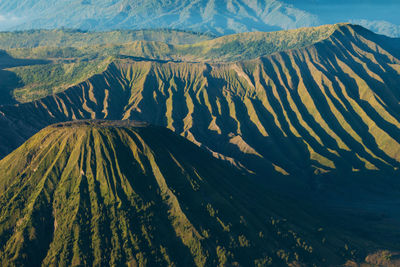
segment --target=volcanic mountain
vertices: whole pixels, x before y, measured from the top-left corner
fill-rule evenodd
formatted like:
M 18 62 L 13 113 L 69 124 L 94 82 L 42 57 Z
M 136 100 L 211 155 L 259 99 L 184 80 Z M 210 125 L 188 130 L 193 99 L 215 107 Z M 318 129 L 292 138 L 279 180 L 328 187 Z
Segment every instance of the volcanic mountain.
M 260 265 L 271 264 L 275 266 L 291 264 L 336 264 L 362 256 L 364 251 L 373 247 L 373 243 L 362 241 L 307 213 L 287 199 L 282 199 L 256 185 L 254 178 L 247 173 L 240 173 L 223 162 L 212 157 L 209 153 L 165 128 L 127 121 L 122 122 L 102 121 L 82 121 L 56 124 L 45 128 L 0 162 L 0 261 L 8 266 L 71 265 L 91 266 L 96 265 L 202 266 L 231 265 Z
M 104 71 L 62 92 L 28 103 L 0 107 L 0 124 L 3 130 L 0 134 L 0 148 L 3 156 L 48 124 L 77 119 L 130 119 L 167 127 L 212 152 L 215 156 L 231 160 L 257 173 L 264 174 L 279 172 L 283 174 L 310 175 L 338 170 L 346 172 L 365 170 L 395 171 L 400 166 L 400 95 L 397 89 L 400 85 L 400 59 L 399 40 L 377 35 L 359 26 L 342 24 L 298 31 L 269 34 L 257 33 L 228 36 L 188 46 L 165 49 L 162 43 L 151 43 L 152 51 L 144 41 L 140 46 L 133 45 L 131 50 L 125 50 L 124 56 L 111 61 Z M 130 57 L 129 51 L 136 57 L 135 51 L 146 54 L 149 59 Z M 311 37 L 315 42 L 305 41 L 300 37 Z M 172 58 L 165 62 L 162 56 Z M 248 59 L 235 61 L 239 57 Z M 213 59 L 224 59 L 217 63 Z
M 189 265 L 315 265 L 319 266 L 341 264 L 348 260 L 363 260 L 368 253 L 381 249 L 400 251 L 399 216 L 400 183 L 398 179 L 400 160 L 400 40 L 377 35 L 359 26 L 341 24 L 308 29 L 270 33 L 251 33 L 227 36 L 192 44 L 176 45 L 153 41 L 137 41 L 121 44 L 97 44 L 85 47 L 24 47 L 9 49 L 0 56 L 2 72 L 3 96 L 10 92 L 18 104 L 0 106 L 0 250 L 0 260 L 7 265 Z M 381 264 L 382 259 L 395 258 L 389 251 L 370 255 L 367 261 Z M 102 119 L 106 121 L 64 122 L 87 119 Z

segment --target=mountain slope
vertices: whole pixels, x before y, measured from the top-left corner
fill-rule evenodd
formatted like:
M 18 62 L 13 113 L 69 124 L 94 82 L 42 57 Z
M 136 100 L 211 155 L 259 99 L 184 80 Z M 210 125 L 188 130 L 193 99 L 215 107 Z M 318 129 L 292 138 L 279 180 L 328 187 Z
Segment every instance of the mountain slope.
M 34 102 L 0 108 L 1 123 L 4 130 L 1 136 L 3 156 L 25 139 L 49 124 L 61 121 L 90 118 L 107 119 L 133 119 L 167 127 L 214 152 L 216 156 L 231 158 L 258 173 L 280 172 L 285 174 L 306 175 L 328 171 L 397 170 L 400 160 L 399 94 L 397 89 L 400 83 L 400 53 L 397 39 L 384 38 L 357 26 L 341 25 L 329 38 L 310 46 L 277 53 L 253 60 L 225 64 L 173 62 L 138 61 L 127 59 L 115 60 L 105 72 L 63 92 Z M 15 137 L 10 142 L 8 133 L 16 133 Z
M 333 25 L 325 25 L 317 27 L 303 28 L 294 30 L 271 32 L 254 32 L 228 35 L 208 40 L 203 40 L 190 44 L 180 44 L 175 45 L 165 42 L 140 40 L 128 42 L 118 41 L 107 43 L 102 43 L 100 39 L 97 44 L 89 38 L 87 39 L 77 37 L 77 41 L 63 41 L 70 44 L 70 46 L 61 45 L 52 47 L 52 41 L 46 46 L 40 46 L 38 45 L 31 47 L 21 44 L 21 47 L 11 48 L 4 47 L 9 54 L 16 58 L 54 59 L 61 60 L 83 59 L 104 58 L 111 56 L 122 55 L 155 59 L 159 60 L 227 62 L 232 61 L 251 59 L 281 51 L 309 46 L 327 38 L 336 30 L 341 26 L 347 24 L 337 24 Z M 22 36 L 29 34 L 29 31 L 15 33 L 3 33 L 17 42 Z M 45 32 L 38 35 L 44 40 L 53 38 L 51 32 Z M 97 32 L 89 32 L 84 35 L 92 35 L 96 36 Z M 59 43 L 54 42 L 55 45 Z
M 180 31 L 167 29 L 147 30 L 125 30 L 101 32 L 89 32 L 77 30 L 59 29 L 61 30 L 37 30 L 6 32 L 0 32 L 0 48 L 3 49 L 20 48 L 49 47 L 81 47 L 105 44 L 119 44 L 132 42 L 137 40 L 162 42 L 170 44 L 188 44 L 195 43 L 206 40 L 212 39 L 215 36 L 208 34 L 204 34 L 187 31 Z
M 29 102 L 64 90 L 69 87 L 85 80 L 95 74 L 102 72 L 110 61 L 115 58 L 133 57 L 137 60 L 147 59 L 168 61 L 225 62 L 248 59 L 252 59 L 275 52 L 304 47 L 328 38 L 341 25 L 325 25 L 320 27 L 299 29 L 288 31 L 247 33 L 231 35 L 200 42 L 204 36 L 191 33 L 175 31 L 137 31 L 133 32 L 123 31 L 101 33 L 95 32 L 32 31 L 0 34 L 0 47 L 17 46 L 6 51 L 10 58 L 22 60 L 40 60 L 48 63 L 46 64 L 11 67 L 7 68 L 4 73 L 4 80 L 14 80 L 14 83 L 7 86 L 9 94 L 8 98 L 0 99 L 0 104 L 10 104 L 9 98 L 14 98 L 14 102 Z M 193 44 L 173 45 L 164 42 L 148 41 L 143 40 L 126 43 L 122 40 L 137 38 L 171 41 L 177 39 L 183 41 L 186 37 L 198 38 L 199 42 Z M 110 44 L 104 44 L 104 40 L 110 40 Z M 45 44 L 50 46 L 39 46 Z M 60 47 L 51 46 L 56 45 Z
M 237 1 L 223 1 L 197 0 L 157 1 L 153 0 L 141 1 L 130 1 L 122 0 L 110 2 L 105 0 L 97 1 L 50 1 L 46 0 L 34 1 L 27 1 L 23 0 L 13 1 L 7 1 L 0 2 L 0 14 L 8 17 L 10 22 L 19 28 L 56 28 L 61 26 L 85 29 L 119 29 L 168 28 L 187 29 L 204 32 L 208 31 L 223 34 L 258 30 L 265 31 L 276 29 L 286 29 L 304 26 L 313 26 L 315 17 L 308 13 L 288 5 L 280 1 L 255 1 L 251 0 Z
M 323 0 L 266 0 L 262 1 L 250 0 L 196 0 L 158 1 L 154 0 L 138 1 L 117 0 L 112 2 L 104 0 L 61 0 L 57 1 L 47 0 L 3 0 L 0 4 L 0 30 L 13 29 L 29 29 L 58 28 L 62 27 L 99 30 L 110 29 L 127 29 L 170 28 L 227 34 L 252 31 L 266 31 L 306 27 L 345 22 L 358 22 L 382 34 L 387 33 L 393 36 L 399 36 L 397 27 L 400 23 L 399 17 L 395 11 L 400 9 L 400 3 L 395 0 L 366 1 L 352 0 L 341 1 Z
M 279 198 L 255 185 L 251 178 L 240 174 L 186 140 L 163 128 L 128 122 L 113 122 L 85 121 L 71 123 L 57 124 L 44 129 L 0 162 L 0 261 L 8 266 L 43 265 L 117 265 L 182 266 L 271 264 L 275 266 L 291 264 L 341 264 L 347 259 L 357 258 L 374 244 L 341 232 L 302 211 L 287 200 Z

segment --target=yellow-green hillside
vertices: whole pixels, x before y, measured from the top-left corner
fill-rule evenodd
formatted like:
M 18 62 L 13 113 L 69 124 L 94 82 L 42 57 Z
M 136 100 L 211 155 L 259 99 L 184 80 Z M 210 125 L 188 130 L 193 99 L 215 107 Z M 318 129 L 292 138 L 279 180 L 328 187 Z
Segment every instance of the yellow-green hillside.
M 9 90 L 12 97 L 18 102 L 27 102 L 38 99 L 50 94 L 58 92 L 83 80 L 104 69 L 104 62 L 108 62 L 110 58 L 121 57 L 139 57 L 148 59 L 163 60 L 203 62 L 229 62 L 239 60 L 252 59 L 277 52 L 304 47 L 321 41 L 327 38 L 338 29 L 347 25 L 337 24 L 339 25 L 329 25 L 313 28 L 305 28 L 296 30 L 273 32 L 256 32 L 237 34 L 185 45 L 173 45 L 162 38 L 172 35 L 177 38 L 181 35 L 195 36 L 197 35 L 183 32 L 160 32 L 160 37 L 156 39 L 157 31 L 133 32 L 139 36 L 143 36 L 143 40 L 139 40 L 128 42 L 129 38 L 133 38 L 130 32 L 89 33 L 56 31 L 42 31 L 7 33 L 0 33 L 0 49 L 2 42 L 10 43 L 7 53 L 14 58 L 42 60 L 48 60 L 47 64 L 35 65 L 29 64 L 15 68 L 8 68 L 3 72 L 7 79 L 15 80 Z M 10 101 L 0 100 L 0 104 L 9 104 Z M 12 44 L 12 40 L 19 41 L 20 45 Z M 26 36 L 26 41 L 19 40 Z M 148 35 L 155 36 L 151 39 Z M 205 40 L 198 36 L 199 40 Z
M 109 42 L 93 44 L 89 41 L 78 46 L 48 45 L 33 47 L 29 47 L 11 48 L 6 50 L 13 56 L 20 58 L 39 58 L 43 59 L 54 58 L 95 58 L 104 57 L 112 55 L 125 55 L 165 60 L 204 61 L 222 62 L 240 60 L 250 59 L 280 51 L 303 47 L 316 43 L 325 39 L 332 35 L 335 31 L 342 27 L 347 27 L 347 23 L 321 26 L 312 28 L 303 28 L 294 30 L 271 32 L 251 32 L 224 36 L 191 44 L 175 44 L 153 40 L 138 40 L 131 42 Z
M 189 31 L 165 29 L 131 30 L 97 31 L 85 31 L 69 29 L 59 29 L 43 30 L 33 30 L 6 32 L 0 32 L 0 49 L 23 48 L 48 47 L 78 47 L 103 44 L 116 44 L 127 43 L 138 40 L 149 41 L 157 41 L 172 44 L 189 44 L 211 39 L 216 38 L 211 34 L 205 34 Z
M 277 197 L 254 183 L 253 177 L 243 175 L 183 138 L 164 128 L 129 122 L 84 121 L 71 123 L 58 124 L 45 128 L 0 162 L 0 261 L 2 265 L 15 266 L 194 266 L 268 265 L 280 266 L 305 264 L 309 265 L 340 264 L 349 259 L 358 259 L 375 244 L 347 234 L 320 218 L 310 215 L 288 200 Z

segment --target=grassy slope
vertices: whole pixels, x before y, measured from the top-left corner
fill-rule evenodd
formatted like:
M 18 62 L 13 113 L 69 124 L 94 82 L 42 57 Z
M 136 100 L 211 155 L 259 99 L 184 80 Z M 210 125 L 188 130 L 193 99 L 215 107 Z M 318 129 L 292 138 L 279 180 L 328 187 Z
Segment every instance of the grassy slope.
M 221 62 L 250 59 L 285 50 L 307 46 L 328 38 L 340 25 L 328 25 L 315 28 L 307 28 L 296 30 L 266 33 L 248 33 L 226 36 L 207 41 L 184 45 L 173 45 L 162 42 L 150 41 L 137 41 L 129 43 L 124 43 L 124 38 L 129 39 L 129 32 L 88 33 L 53 31 L 39 31 L 15 33 L 2 33 L 9 38 L 4 43 L 17 40 L 28 34 L 27 40 L 21 44 L 19 48 L 9 49 L 8 53 L 15 58 L 51 60 L 52 64 L 45 66 L 29 66 L 8 69 L 12 74 L 16 75 L 19 80 L 18 88 L 11 93 L 17 102 L 26 102 L 40 98 L 63 89 L 87 78 L 103 69 L 105 60 L 111 57 L 122 55 L 162 60 Z M 148 40 L 162 40 L 167 33 L 158 38 L 154 37 L 142 37 Z M 190 34 L 179 32 L 173 32 L 172 37 L 178 38 L 177 34 Z M 41 36 L 42 42 L 37 41 L 35 47 L 33 43 Z M 92 38 L 102 37 L 95 42 Z M 64 74 L 61 70 L 70 69 Z M 41 46 L 43 43 L 52 46 Z M 152 31 L 143 33 L 151 33 L 156 36 Z
M 198 33 L 188 31 L 184 31 L 163 29 L 155 29 L 153 30 L 121 30 L 101 32 L 90 32 L 75 30 L 36 30 L 9 32 L 0 32 L 0 49 L 24 48 L 45 47 L 79 47 L 103 44 L 119 44 L 132 42 L 138 40 L 163 42 L 176 45 L 181 44 L 189 44 L 211 39 L 214 37 L 210 35 Z
M 196 61 L 204 61 L 221 62 L 253 59 L 262 56 L 282 51 L 304 47 L 321 41 L 327 38 L 337 29 L 342 25 L 338 24 L 336 25 L 328 25 L 311 28 L 305 28 L 293 30 L 272 32 L 260 32 L 244 33 L 225 36 L 211 40 L 189 45 L 178 46 L 177 49 L 179 55 L 181 54 L 183 58 L 187 58 Z
M 43 130 L 0 162 L 0 260 L 9 266 L 36 265 L 127 265 L 192 266 L 216 265 L 227 266 L 238 264 L 247 266 L 271 264 L 275 266 L 303 263 L 321 265 L 342 263 L 346 260 L 362 256 L 366 248 L 371 249 L 374 244 L 347 234 L 323 219 L 310 216 L 288 200 L 277 197 L 254 184 L 251 179 L 240 174 L 186 140 L 161 127 L 132 125 L 126 122 L 82 122 L 54 125 Z
M 69 62 L 60 62 L 52 64 L 16 67 L 11 69 L 6 69 L 10 72 L 14 73 L 19 79 L 19 83 L 13 91 L 13 96 L 16 101 L 21 102 L 28 102 L 34 99 L 39 99 L 51 94 L 57 93 L 63 91 L 71 86 L 82 82 L 93 75 L 104 72 L 111 60 L 111 58 L 101 60 Z
M 225 36 L 192 44 L 175 45 L 155 40 L 139 40 L 132 42 L 122 42 L 114 43 L 112 42 L 95 44 L 88 42 L 83 45 L 76 46 L 72 45 L 68 47 L 54 45 L 27 47 L 8 49 L 9 53 L 15 57 L 22 58 L 48 58 L 95 57 L 121 54 L 125 55 L 159 59 L 171 59 L 178 60 L 185 59 L 193 61 L 229 61 L 250 59 L 280 51 L 303 47 L 320 41 L 329 37 L 341 24 L 335 25 L 328 25 L 312 28 L 304 28 L 295 30 L 272 32 L 252 32 Z
M 150 43 L 156 41 L 171 44 L 188 44 L 211 39 L 213 36 L 191 32 L 159 29 L 161 30 L 139 30 L 131 31 L 127 30 L 104 32 L 86 32 L 70 30 L 37 30 L 14 32 L 0 32 L 0 49 L 7 49 L 14 58 L 35 59 L 43 59 L 50 60 L 47 65 L 21 64 L 10 64 L 11 60 L 18 61 L 11 57 L 7 60 L 8 64 L 2 66 L 4 60 L 0 59 L 0 68 L 9 68 L 0 73 L 2 80 L 1 85 L 3 94 L 0 104 L 7 104 L 15 102 L 26 102 L 41 98 L 47 95 L 61 91 L 90 77 L 97 73 L 104 71 L 111 55 L 117 55 L 121 45 L 142 39 Z M 130 44 L 128 49 L 140 51 L 140 47 L 132 48 Z M 151 55 L 150 51 L 145 55 Z M 11 67 L 22 65 L 14 68 Z
M 46 60 L 30 59 L 18 59 L 14 58 L 4 51 L 0 49 L 0 104 L 12 104 L 16 103 L 15 97 L 13 99 L 12 93 L 19 85 L 20 78 L 13 72 L 6 69 L 13 68 L 21 66 L 37 66 L 39 67 L 50 62 Z

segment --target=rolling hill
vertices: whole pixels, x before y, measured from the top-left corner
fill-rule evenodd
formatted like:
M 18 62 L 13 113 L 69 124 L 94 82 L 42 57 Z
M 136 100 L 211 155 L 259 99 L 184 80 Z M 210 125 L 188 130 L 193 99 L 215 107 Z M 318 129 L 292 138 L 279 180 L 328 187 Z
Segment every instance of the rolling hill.
M 162 42 L 175 45 L 182 44 L 190 44 L 215 38 L 213 34 L 205 34 L 188 31 L 167 29 L 139 30 L 125 30 L 100 32 L 65 29 L 53 29 L 51 30 L 35 30 L 4 32 L 0 32 L 0 49 L 24 48 L 45 47 L 83 47 L 95 45 L 130 43 L 134 41 L 151 41 Z
M 309 265 L 342 264 L 348 259 L 357 260 L 377 244 L 344 232 L 338 227 L 297 207 L 291 200 L 283 199 L 257 185 L 251 176 L 240 173 L 183 138 L 164 128 L 134 122 L 82 121 L 56 124 L 45 128 L 0 162 L 0 262 L 9 266 L 22 266 L 59 265 L 78 266 L 106 265 L 191 266 L 269 265 L 280 266 L 305 264 Z
M 107 40 L 107 32 L 104 37 L 100 33 L 92 32 L 85 33 L 85 37 L 72 35 L 71 40 L 67 41 L 53 40 L 53 33 L 45 31 L 32 38 L 43 39 L 43 45 L 24 44 L 23 40 L 30 31 L 24 32 L 3 33 L 8 36 L 0 46 L 11 56 L 15 58 L 24 58 L 48 60 L 70 60 L 75 59 L 86 60 L 104 58 L 109 56 L 124 55 L 134 57 L 141 57 L 149 59 L 200 62 L 210 61 L 215 62 L 225 62 L 251 59 L 281 51 L 304 47 L 321 41 L 329 37 L 335 30 L 348 24 L 335 24 L 294 30 L 271 32 L 252 32 L 230 35 L 204 40 L 199 37 L 198 42 L 182 44 L 174 44 L 159 41 L 155 38 L 148 40 L 143 39 L 128 41 L 122 41 L 129 39 L 129 33 L 126 38 L 123 31 L 121 37 L 106 43 L 101 38 L 95 42 L 90 39 L 100 35 Z M 11 39 L 20 44 L 19 46 L 11 44 Z M 157 39 L 168 39 L 166 34 L 165 38 L 161 37 Z
M 83 82 L 64 91 L 30 103 L 0 107 L 1 126 L 4 130 L 1 134 L 1 151 L 4 156 L 42 128 L 52 123 L 77 119 L 133 119 L 167 127 L 208 149 L 218 157 L 225 158 L 260 174 L 280 173 L 284 174 L 309 175 L 334 171 L 350 172 L 364 170 L 396 171 L 400 160 L 398 88 L 400 81 L 398 40 L 377 35 L 359 26 L 343 24 L 335 27 L 329 36 L 315 43 L 269 54 L 252 60 L 216 63 L 208 62 L 169 62 L 125 57 L 112 61 L 103 73 L 97 74 Z

